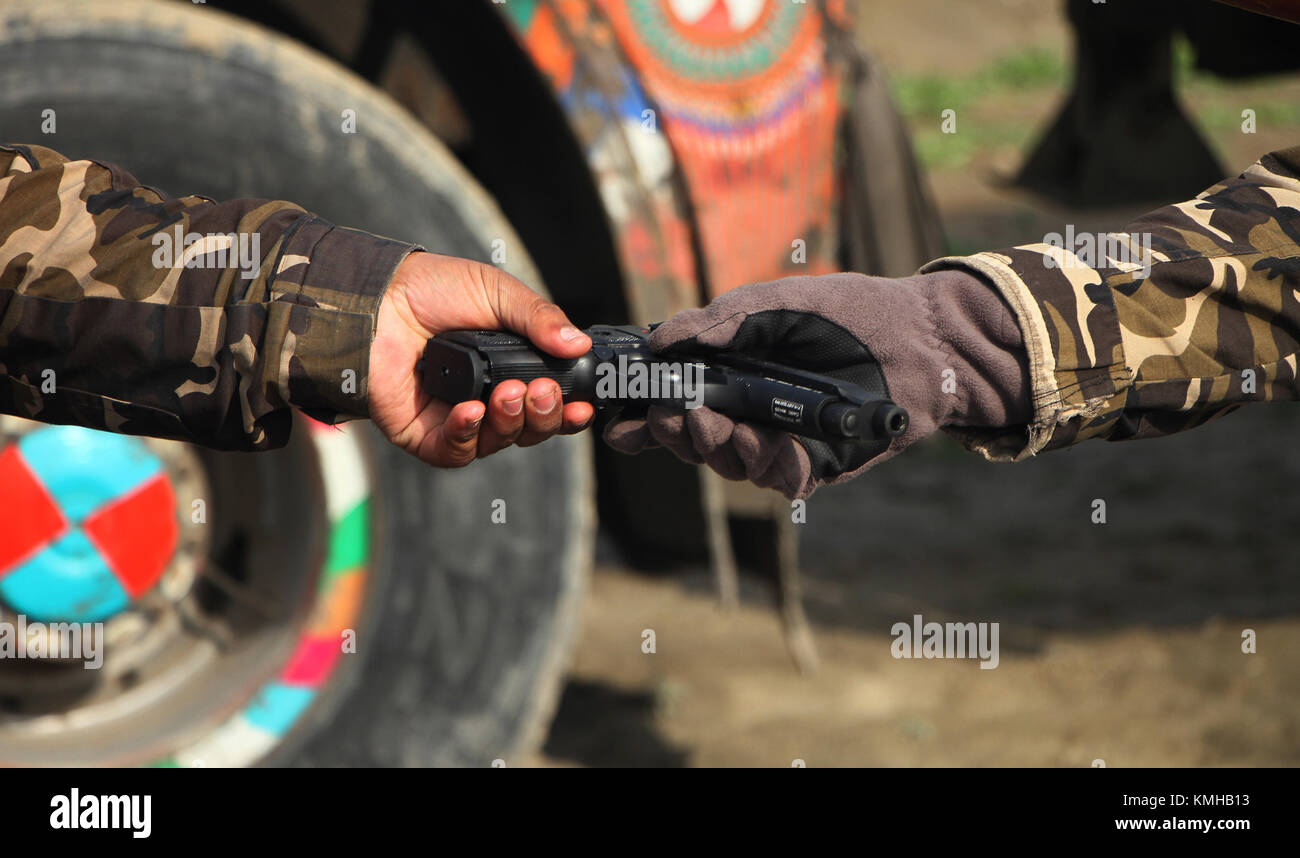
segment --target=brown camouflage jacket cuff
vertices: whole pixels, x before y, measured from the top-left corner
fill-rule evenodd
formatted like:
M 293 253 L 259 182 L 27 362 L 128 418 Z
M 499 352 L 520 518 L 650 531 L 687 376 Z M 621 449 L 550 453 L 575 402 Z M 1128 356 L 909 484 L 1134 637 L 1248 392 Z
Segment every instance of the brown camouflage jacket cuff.
M 379 306 L 386 288 L 399 264 L 413 251 L 421 249 L 414 245 L 335 225 L 319 217 L 309 215 L 288 230 L 274 265 L 267 301 L 295 305 L 290 317 L 297 321 L 285 332 L 286 380 L 289 403 L 315 419 L 329 423 L 368 416 L 368 360 Z M 298 330 L 311 330 L 311 336 L 295 336 Z
M 1153 210 L 1114 234 L 1049 234 L 1042 242 L 1004 250 L 936 260 L 921 270 L 961 268 L 980 273 L 994 284 L 1016 313 L 1029 357 L 1033 418 L 1027 434 L 1012 432 L 969 443 L 991 459 L 1015 460 L 1094 437 L 1119 440 L 1155 437 L 1193 428 L 1249 402 L 1300 399 L 1296 360 L 1300 347 L 1300 146 L 1267 155 L 1240 175 L 1216 185 L 1191 200 Z
M 1019 461 L 1045 449 L 1066 446 L 1099 434 L 1123 404 L 1122 393 L 1128 382 L 1115 305 L 1101 272 L 1089 267 L 1053 267 L 1044 259 L 1050 255 L 1050 246 L 1041 244 L 936 260 L 921 269 L 925 272 L 959 268 L 980 274 L 995 285 L 1018 319 L 1029 361 L 1030 391 L 1033 413 L 1027 432 L 1019 429 L 962 437 L 969 447 L 996 461 Z

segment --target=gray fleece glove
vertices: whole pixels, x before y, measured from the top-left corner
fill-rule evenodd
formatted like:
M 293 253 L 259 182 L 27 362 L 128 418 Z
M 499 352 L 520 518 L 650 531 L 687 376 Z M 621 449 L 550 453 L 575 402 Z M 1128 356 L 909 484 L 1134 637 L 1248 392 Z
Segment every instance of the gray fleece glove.
M 850 274 L 790 278 L 746 286 L 725 293 L 706 307 L 682 312 L 655 329 L 649 341 L 657 353 L 702 356 L 714 351 L 728 350 L 852 381 L 873 357 L 880 365 L 892 399 L 910 413 L 909 429 L 883 452 L 865 463 L 842 460 L 821 443 L 774 430 L 735 422 L 704 407 L 681 413 L 653 406 L 643 419 L 615 419 L 603 437 L 613 448 L 630 454 L 660 444 L 688 462 L 706 464 L 724 477 L 775 488 L 790 498 L 807 497 L 817 486 L 848 480 L 943 427 L 989 430 L 1024 425 L 1031 417 L 1027 360 L 1020 331 L 1012 311 L 992 286 L 970 273 L 952 270 L 896 279 Z

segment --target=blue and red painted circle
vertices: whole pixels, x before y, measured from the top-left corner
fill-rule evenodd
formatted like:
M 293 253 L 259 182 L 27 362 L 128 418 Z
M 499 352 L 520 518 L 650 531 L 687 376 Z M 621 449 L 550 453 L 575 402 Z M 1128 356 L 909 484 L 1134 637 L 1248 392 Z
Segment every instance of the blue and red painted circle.
M 5 510 L 4 528 L 0 528 L 0 600 L 13 610 L 39 621 L 96 622 L 119 613 L 156 584 L 172 558 L 178 539 L 177 509 L 173 489 L 162 461 L 140 439 L 68 426 L 51 426 L 32 431 L 0 451 L 0 509 Z

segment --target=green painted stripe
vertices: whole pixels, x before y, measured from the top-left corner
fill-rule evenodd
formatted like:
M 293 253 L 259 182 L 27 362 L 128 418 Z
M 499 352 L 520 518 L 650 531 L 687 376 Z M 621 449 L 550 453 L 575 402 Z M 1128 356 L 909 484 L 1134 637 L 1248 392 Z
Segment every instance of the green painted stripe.
M 331 527 L 326 564 L 317 590 L 325 591 L 338 579 L 347 574 L 358 572 L 360 568 L 365 566 L 369 553 L 369 502 L 367 498 L 357 504 Z M 173 756 L 147 763 L 148 768 L 181 768 Z M 228 728 L 229 722 L 216 729 L 220 731 Z
M 321 580 L 321 589 L 326 588 L 335 577 L 356 567 L 365 565 L 369 551 L 369 503 L 368 499 L 356 505 L 335 524 L 330 534 L 328 554 Z
M 506 17 L 516 28 L 521 34 L 528 29 L 537 10 L 539 0 L 511 0 L 511 2 L 498 5 L 500 9 L 505 12 Z

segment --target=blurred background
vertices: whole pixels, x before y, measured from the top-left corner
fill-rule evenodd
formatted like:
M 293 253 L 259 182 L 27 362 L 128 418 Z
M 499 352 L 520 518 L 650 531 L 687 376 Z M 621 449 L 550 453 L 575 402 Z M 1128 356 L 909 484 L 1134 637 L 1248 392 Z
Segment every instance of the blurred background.
M 800 547 L 805 603 L 822 664 L 816 674 L 801 675 L 786 652 L 773 588 L 766 578 L 742 567 L 738 610 L 720 611 L 708 568 L 673 569 L 669 575 L 635 571 L 610 540 L 602 539 L 573 667 L 538 763 L 551 765 L 786 766 L 800 758 L 810 766 L 937 765 L 1121 766 L 1300 765 L 1300 592 L 1295 535 L 1300 462 L 1293 405 L 1248 408 L 1180 437 L 1128 444 L 1093 442 L 1017 465 L 990 465 L 945 438 L 916 447 L 853 483 L 820 491 L 809 502 Z M 1033 241 L 1072 222 L 1078 231 L 1117 229 L 1152 203 L 1073 207 L 1015 185 L 1014 180 L 1068 98 L 1076 46 L 1064 4 L 1027 0 L 864 2 L 856 4 L 857 39 L 884 62 L 941 215 L 949 251 L 964 253 Z M 1266 152 L 1300 143 L 1300 75 L 1286 71 L 1229 78 L 1200 70 L 1190 39 L 1178 34 L 1172 42 L 1174 86 L 1181 106 L 1226 175 L 1238 173 Z M 995 670 L 980 670 L 974 661 L 894 660 L 889 627 L 918 613 L 927 620 L 1000 622 L 1002 659 Z M 1139 171 L 1169 170 L 1175 156 L 1165 149 L 1124 152 Z M 1106 52 L 1105 65 L 1123 70 L 1142 65 L 1130 53 Z M 1091 523 L 1092 501 L 1107 501 L 1107 524 Z M 942 133 L 941 112 L 956 110 L 957 134 Z M 1258 652 L 1242 653 L 1242 631 L 1258 633 Z M 656 653 L 640 651 L 645 628 L 655 631 Z M 1242 133 L 1245 109 L 1255 111 L 1256 133 Z M 1274 31 L 1290 25 L 1258 19 Z
M 623 457 L 581 437 L 501 454 L 454 473 L 421 467 L 361 421 L 342 431 L 303 421 L 286 450 L 256 457 L 147 443 L 175 492 L 128 540 L 161 581 L 107 619 L 105 669 L 89 675 L 76 664 L 0 665 L 0 763 L 49 765 L 574 766 L 1163 766 L 1300 765 L 1300 594 L 1295 533 L 1300 465 L 1294 404 L 1247 407 L 1181 436 L 1127 444 L 1092 442 L 1016 465 L 991 465 L 941 436 L 847 484 L 817 492 L 797 524 L 782 497 L 729 484 L 658 454 Z M 411 0 L 114 0 L 0 0 L 0 126 L 6 136 L 126 165 L 145 183 L 180 193 L 293 200 L 328 219 L 500 266 L 549 293 L 580 324 L 657 321 L 744 282 L 838 270 L 907 275 L 926 259 L 1041 241 L 1047 233 L 1116 231 L 1141 212 L 1190 197 L 1269 152 L 1300 143 L 1300 29 L 1205 0 L 819 0 L 522 0 L 434 3 Z M 999 624 L 999 663 L 891 658 L 893 625 L 923 621 Z M 33 423 L 0 422 L 0 452 L 40 442 L 65 460 L 71 437 Z M 96 485 L 102 449 L 119 456 L 123 437 L 87 432 L 77 478 Z M 192 524 L 191 498 L 204 498 L 211 516 L 164 553 L 154 549 L 172 521 Z M 22 525 L 0 523 L 13 562 L 48 556 Z M 344 658 L 337 640 L 355 632 L 362 645 Z M 105 581 L 112 575 L 92 551 L 82 558 Z M 489 516 L 508 500 L 509 523 Z

